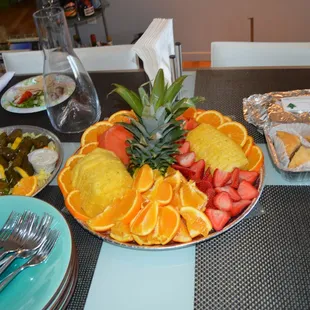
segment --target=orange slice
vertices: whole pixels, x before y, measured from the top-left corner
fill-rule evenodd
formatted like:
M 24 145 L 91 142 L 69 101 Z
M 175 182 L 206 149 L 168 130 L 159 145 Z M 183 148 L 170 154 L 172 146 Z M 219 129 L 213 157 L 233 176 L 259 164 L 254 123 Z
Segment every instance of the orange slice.
M 37 179 L 35 176 L 29 176 L 21 179 L 14 187 L 12 191 L 12 195 L 25 196 L 31 196 L 36 192 L 38 184 Z
M 145 164 L 135 173 L 134 178 L 133 184 L 133 188 L 137 189 L 140 192 L 144 192 L 150 189 L 152 186 L 154 182 L 154 174 L 152 168 L 147 164 Z
M 223 115 L 219 112 L 214 110 L 208 110 L 200 114 L 196 117 L 196 121 L 199 123 L 205 123 L 213 126 L 216 127 L 216 128 L 224 123 L 224 119 Z
M 171 206 L 164 206 L 166 207 L 161 207 L 159 208 L 158 233 L 158 239 L 162 245 L 169 243 L 176 234 L 179 228 L 180 222 L 180 215 L 178 211 L 176 210 Z
M 209 233 L 212 229 L 212 225 L 210 221 L 206 215 L 202 212 L 192 207 L 182 207 L 180 211 L 181 216 L 185 219 L 187 228 L 191 238 L 194 238 L 200 235 L 207 237 Z
M 65 197 L 73 190 L 71 182 L 71 170 L 70 166 L 63 168 L 59 174 L 57 179 L 58 185 L 64 197 Z
M 196 109 L 192 107 L 189 108 L 181 115 L 185 118 L 190 119 L 195 117 L 196 113 Z
M 137 214 L 141 208 L 142 202 L 142 197 L 140 193 L 138 191 L 131 189 L 123 196 L 115 206 L 116 211 L 115 212 L 115 220 L 120 221 L 121 221 L 126 224 L 129 224 Z
M 81 146 L 94 142 L 98 142 L 98 136 L 100 135 L 114 125 L 106 121 L 101 121 L 103 122 L 99 122 L 91 126 L 87 129 L 84 132 L 81 138 Z
M 243 150 L 246 156 L 248 155 L 252 147 L 254 142 L 253 137 L 249 136 L 247 136 L 247 139 L 245 145 L 243 146 Z
M 176 234 L 172 240 L 175 242 L 179 242 L 184 243 L 192 241 L 192 239 L 185 224 L 183 218 L 182 220 L 181 218 L 180 223 L 178 230 Z
M 78 154 L 83 155 L 85 155 L 91 152 L 97 148 L 99 144 L 98 142 L 92 142 L 90 143 L 85 145 L 81 148 L 80 149 L 78 153 Z
M 169 204 L 173 196 L 173 190 L 172 185 L 164 180 L 164 181 L 159 180 L 159 181 L 156 182 L 155 187 L 152 193 L 152 198 L 160 204 L 162 205 L 166 205 Z
M 195 182 L 191 181 L 189 181 L 181 186 L 180 191 L 180 197 L 182 206 L 188 206 L 193 207 L 202 211 L 204 211 L 207 203 L 208 201 L 208 196 L 203 193 L 196 187 Z
M 157 222 L 158 212 L 158 203 L 156 202 L 150 201 L 144 208 L 140 210 L 136 217 L 134 218 L 130 224 L 130 231 L 135 235 L 141 236 L 145 236 L 151 233 L 155 227 Z
M 175 191 L 173 195 L 173 197 L 169 204 L 175 208 L 175 209 L 179 211 L 182 206 L 182 205 L 179 193 Z
M 261 150 L 257 145 L 253 145 L 247 157 L 248 161 L 249 161 L 248 166 L 248 170 L 250 171 L 254 171 L 259 172 L 261 167 L 262 167 L 264 160 L 264 156 Z
M 71 171 L 73 168 L 76 164 L 77 164 L 79 160 L 85 156 L 85 155 L 80 154 L 78 155 L 74 155 L 70 157 L 69 158 L 66 163 L 65 166 L 66 167 L 70 167 Z
M 92 230 L 102 232 L 106 231 L 113 227 L 115 223 L 114 217 L 115 211 L 115 207 L 114 205 L 110 205 L 104 209 L 104 211 L 95 217 L 87 221 L 87 223 Z
M 119 122 L 121 122 L 130 123 L 130 119 L 129 117 L 136 119 L 138 119 L 137 118 L 136 114 L 132 111 L 125 110 L 121 110 L 111 115 L 108 121 L 113 124 Z
M 175 173 L 170 175 L 165 178 L 165 182 L 169 182 L 167 183 L 171 184 L 172 188 L 174 191 L 178 191 L 182 182 L 183 182 L 183 175 L 179 172 L 181 171 L 175 171 Z
M 245 145 L 247 139 L 248 133 L 247 135 L 247 130 L 241 123 L 235 122 L 228 122 L 219 126 L 217 129 L 221 132 L 225 134 L 242 147 Z
M 117 221 L 113 227 L 111 229 L 110 236 L 114 239 L 120 242 L 130 242 L 134 240 L 132 234 L 131 235 L 129 224 L 126 224 L 121 221 Z
M 90 219 L 85 213 L 81 207 L 81 199 L 79 190 L 72 190 L 68 195 L 65 200 L 65 204 L 71 215 L 77 219 L 84 221 L 86 221 Z
M 227 122 L 232 122 L 232 119 L 231 118 L 227 116 L 223 116 L 225 124 Z

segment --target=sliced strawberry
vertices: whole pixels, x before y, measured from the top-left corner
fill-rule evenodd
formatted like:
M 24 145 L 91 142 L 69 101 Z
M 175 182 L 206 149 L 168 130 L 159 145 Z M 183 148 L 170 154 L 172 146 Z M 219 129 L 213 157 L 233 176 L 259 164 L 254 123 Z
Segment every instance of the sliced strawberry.
M 255 182 L 259 174 L 255 171 L 250 171 L 240 170 L 239 174 L 239 178 L 240 182 L 243 180 L 245 180 L 252 184 Z
M 229 180 L 231 176 L 231 173 L 224 171 L 222 171 L 218 169 L 217 168 L 214 172 L 213 177 L 213 181 L 214 187 L 221 187 L 225 185 Z
M 212 188 L 208 188 L 206 192 L 206 193 L 208 197 L 208 202 L 206 208 L 215 208 L 214 204 L 213 200 L 214 202 L 214 198 L 216 195 L 216 193 L 214 189 Z
M 182 154 L 189 153 L 190 151 L 190 143 L 187 141 L 186 140 L 180 148 L 179 146 L 179 150 L 178 148 L 180 154 Z
M 215 188 L 215 190 L 217 193 L 226 192 L 228 193 L 230 197 L 233 201 L 237 201 L 241 200 L 241 198 L 237 191 L 238 190 L 236 190 L 230 186 L 226 186 L 222 187 L 219 187 Z
M 250 200 L 257 197 L 259 194 L 258 190 L 250 183 L 248 181 L 243 180 L 240 184 L 238 190 L 238 194 L 240 195 L 241 199 L 246 200 Z
M 231 182 L 230 186 L 236 189 L 238 188 L 239 184 L 239 174 L 240 170 L 239 168 L 235 168 L 232 173 L 231 176 Z
M 208 167 L 203 177 L 203 180 L 206 180 L 212 183 L 213 185 L 213 178 L 212 176 L 210 167 Z
M 231 216 L 233 217 L 239 215 L 246 207 L 250 205 L 252 201 L 250 200 L 239 200 L 241 201 L 233 202 L 232 204 L 232 208 L 230 212 Z
M 185 122 L 184 129 L 187 130 L 191 130 L 197 127 L 200 124 L 194 119 L 190 119 L 186 121 Z
M 211 209 L 206 209 L 205 213 L 211 222 L 212 226 L 214 230 L 218 231 L 222 230 L 230 219 L 231 218 L 229 213 L 225 211 L 221 210 Z
M 172 164 L 172 168 L 181 172 L 185 178 L 190 179 L 192 174 L 193 174 L 192 170 L 189 168 L 184 167 L 176 164 Z
M 190 178 L 195 181 L 197 182 L 201 180 L 203 176 L 205 167 L 205 161 L 202 159 L 193 164 L 190 168 L 191 172 Z
M 192 166 L 195 161 L 195 157 L 196 157 L 194 152 L 189 152 L 184 154 L 176 155 L 175 158 L 180 165 L 184 167 L 188 167 Z
M 232 201 L 228 193 L 226 192 L 220 192 L 222 193 L 218 193 L 214 198 L 213 202 L 215 206 L 217 209 L 225 211 L 230 212 L 230 211 L 232 207 Z
M 210 182 L 206 180 L 200 180 L 202 181 L 198 181 L 196 184 L 199 190 L 203 192 L 203 193 L 207 193 L 207 190 L 210 188 L 214 189 L 213 188 L 213 184 Z

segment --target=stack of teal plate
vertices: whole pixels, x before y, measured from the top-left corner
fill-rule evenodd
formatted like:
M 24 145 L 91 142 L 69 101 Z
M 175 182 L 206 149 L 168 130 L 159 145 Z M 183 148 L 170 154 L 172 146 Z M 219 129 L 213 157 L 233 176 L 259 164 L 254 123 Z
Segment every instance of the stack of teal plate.
M 42 217 L 44 213 L 50 214 L 54 219 L 51 228 L 59 231 L 60 235 L 52 251 L 46 261 L 38 265 L 24 270 L 0 293 L 0 309 L 7 309 L 14 310 L 29 309 L 33 310 L 40 309 L 62 309 L 66 307 L 74 291 L 77 279 L 78 267 L 77 257 L 70 229 L 63 215 L 55 208 L 51 205 L 41 200 L 34 198 L 18 196 L 4 196 L 0 198 L 0 227 L 2 227 L 12 211 L 21 213 L 26 210 L 32 211 Z M 0 278 L 0 281 L 10 272 L 14 270 L 26 261 L 22 259 L 16 260 Z

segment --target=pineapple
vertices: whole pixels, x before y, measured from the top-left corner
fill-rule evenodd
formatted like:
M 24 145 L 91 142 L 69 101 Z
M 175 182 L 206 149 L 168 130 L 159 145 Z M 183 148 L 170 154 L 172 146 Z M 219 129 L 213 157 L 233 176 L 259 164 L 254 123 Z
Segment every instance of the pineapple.
M 146 84 L 141 85 L 139 89 L 139 95 L 121 85 L 114 84 L 115 88 L 112 92 L 118 93 L 130 106 L 137 115 L 138 121 L 132 118 L 130 124 L 124 123 L 119 123 L 125 128 L 133 134 L 133 139 L 129 140 L 129 146 L 127 149 L 130 159 L 128 170 L 132 173 L 138 168 L 147 163 L 153 169 L 157 169 L 164 175 L 168 167 L 175 162 L 174 155 L 178 154 L 178 145 L 176 142 L 184 138 L 185 131 L 182 127 L 182 121 L 175 119 L 190 107 L 194 107 L 198 103 L 204 101 L 203 97 L 184 98 L 180 100 L 176 99 L 178 94 L 182 87 L 185 76 L 178 78 L 171 86 L 165 85 L 163 71 L 161 68 L 157 74 L 149 96 L 144 87 Z

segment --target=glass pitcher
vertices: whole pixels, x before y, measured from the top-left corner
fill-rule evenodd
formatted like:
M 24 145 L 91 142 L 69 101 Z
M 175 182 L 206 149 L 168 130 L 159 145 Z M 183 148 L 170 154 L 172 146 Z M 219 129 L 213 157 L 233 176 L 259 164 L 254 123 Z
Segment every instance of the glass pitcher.
M 96 90 L 89 75 L 76 55 L 73 50 L 70 38 L 66 19 L 62 8 L 58 7 L 43 8 L 33 14 L 41 46 L 44 53 L 43 86 L 44 84 L 44 97 L 48 115 L 53 127 L 58 131 L 65 133 L 74 133 L 83 131 L 88 127 L 100 119 L 101 110 Z

